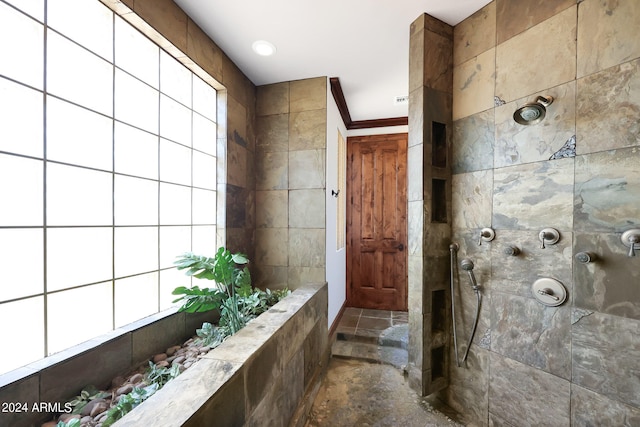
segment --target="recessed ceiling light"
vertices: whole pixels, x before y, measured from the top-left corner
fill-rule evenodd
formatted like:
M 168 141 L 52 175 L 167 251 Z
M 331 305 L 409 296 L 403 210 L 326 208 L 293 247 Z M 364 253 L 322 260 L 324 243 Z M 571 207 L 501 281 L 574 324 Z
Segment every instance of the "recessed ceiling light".
M 252 45 L 253 50 L 259 55 L 264 56 L 269 56 L 273 55 L 276 51 L 276 47 L 271 43 L 267 41 L 263 40 L 257 40 Z

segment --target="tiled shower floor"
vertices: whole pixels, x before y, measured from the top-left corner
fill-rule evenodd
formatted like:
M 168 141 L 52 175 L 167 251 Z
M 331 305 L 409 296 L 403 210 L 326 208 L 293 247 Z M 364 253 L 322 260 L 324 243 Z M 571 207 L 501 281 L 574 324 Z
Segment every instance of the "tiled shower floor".
M 445 426 L 462 426 L 434 407 L 454 416 L 449 409 L 430 398 L 421 397 L 410 388 L 403 368 L 407 364 L 408 313 L 354 308 L 346 308 L 340 320 L 336 332 L 336 340 L 332 349 L 332 357 L 305 427 L 399 426 L 408 427 Z
M 408 323 L 408 312 L 392 311 L 376 310 L 356 308 L 349 307 L 345 309 L 337 328 L 337 334 L 358 336 L 364 338 L 369 337 L 374 338 L 378 338 L 383 331 L 392 326 L 405 325 Z
M 336 332 L 336 340 L 332 347 L 332 355 L 335 357 L 352 358 L 382 363 L 387 363 L 402 369 L 407 364 L 408 354 L 407 350 L 408 344 L 408 316 L 406 312 L 387 311 L 355 308 L 346 308 L 340 320 Z

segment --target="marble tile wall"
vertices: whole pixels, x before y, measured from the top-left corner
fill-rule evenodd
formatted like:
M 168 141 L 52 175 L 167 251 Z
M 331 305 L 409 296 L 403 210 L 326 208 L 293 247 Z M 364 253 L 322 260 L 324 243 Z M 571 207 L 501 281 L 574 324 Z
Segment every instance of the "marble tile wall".
M 257 267 L 253 279 L 262 286 L 277 287 L 287 286 L 294 289 L 307 281 L 325 281 L 325 217 L 326 143 L 326 77 L 265 85 L 257 88 L 256 111 L 256 228 L 255 263 Z
M 449 388 L 440 395 L 455 409 L 466 415 L 471 425 L 512 426 L 546 425 L 561 426 L 632 426 L 640 423 L 640 355 L 640 257 L 630 258 L 619 237 L 624 230 L 640 227 L 640 37 L 640 3 L 633 0 L 581 0 L 543 1 L 495 0 L 454 28 L 452 239 L 460 244 L 459 258 L 469 257 L 477 264 L 474 271 L 482 286 L 483 302 L 479 323 L 466 366 L 458 368 L 451 364 Z M 553 277 L 567 287 L 568 300 L 559 307 L 545 307 L 534 299 L 529 286 L 540 277 Z M 511 117 L 515 109 L 539 95 L 551 95 L 555 98 L 543 122 L 530 126 L 517 125 Z M 465 274 L 458 274 L 457 317 L 464 348 L 476 306 Z M 561 241 L 542 250 L 537 235 L 545 226 L 559 229 Z M 496 240 L 478 247 L 479 228 L 491 226 L 496 230 Z M 576 262 L 575 255 L 580 251 L 592 252 L 598 259 L 589 265 Z M 521 254 L 512 257 L 504 253 L 508 247 L 517 247 Z

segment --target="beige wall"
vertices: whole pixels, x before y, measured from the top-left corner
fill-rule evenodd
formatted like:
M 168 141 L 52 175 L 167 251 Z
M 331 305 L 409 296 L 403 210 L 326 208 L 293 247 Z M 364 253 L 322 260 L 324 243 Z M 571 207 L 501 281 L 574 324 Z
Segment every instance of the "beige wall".
M 640 425 L 640 378 L 637 373 L 640 356 L 640 258 L 629 258 L 620 237 L 622 231 L 640 227 L 640 115 L 640 2 L 633 0 L 608 1 L 592 0 L 534 1 L 496 0 L 454 28 L 453 88 L 453 240 L 461 244 L 460 256 L 473 258 L 484 299 L 479 325 L 466 368 L 450 367 L 450 387 L 442 396 L 457 410 L 467 415 L 474 425 L 526 426 L 531 425 Z M 533 298 L 529 287 L 540 276 L 559 279 L 568 290 L 568 301 L 559 307 L 544 307 Z M 555 99 L 542 123 L 527 127 L 516 124 L 512 118 L 515 109 L 539 95 L 553 95 Z M 467 340 L 476 300 L 465 276 L 460 275 L 460 335 Z M 562 235 L 559 244 L 542 249 L 536 235 L 545 227 L 556 227 Z M 477 246 L 480 227 L 496 228 L 496 240 Z M 576 262 L 574 256 L 582 250 L 597 254 L 600 261 L 587 265 Z M 502 251 L 511 244 L 522 250 L 521 256 L 509 257 Z

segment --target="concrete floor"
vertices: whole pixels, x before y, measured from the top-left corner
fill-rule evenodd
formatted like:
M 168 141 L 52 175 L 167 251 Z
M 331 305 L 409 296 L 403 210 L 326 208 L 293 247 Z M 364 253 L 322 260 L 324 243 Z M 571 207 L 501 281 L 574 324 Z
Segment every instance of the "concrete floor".
M 404 427 L 463 426 L 433 407 L 437 402 L 421 397 L 409 386 L 402 367 L 406 364 L 407 321 L 406 313 L 371 310 L 352 309 L 348 308 L 343 315 L 337 330 L 337 339 L 333 347 L 333 355 L 305 427 L 329 427 L 400 426 Z

